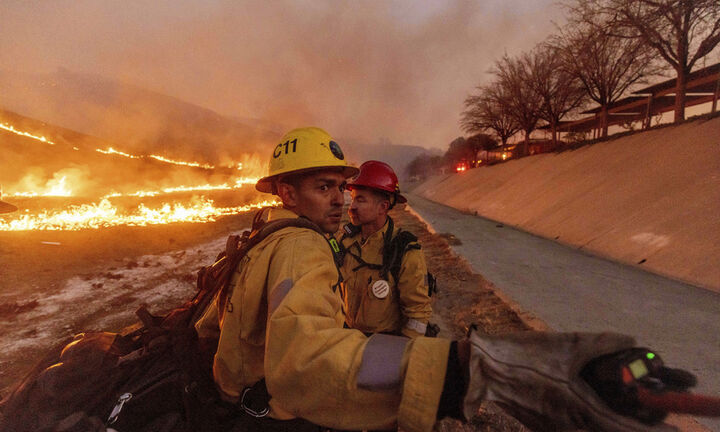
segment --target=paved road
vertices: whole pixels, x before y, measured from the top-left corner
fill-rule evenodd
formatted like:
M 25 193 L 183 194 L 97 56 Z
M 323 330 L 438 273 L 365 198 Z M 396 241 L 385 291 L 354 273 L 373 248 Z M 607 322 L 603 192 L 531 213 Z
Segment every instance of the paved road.
M 616 331 L 635 335 L 640 345 L 651 347 L 662 355 L 666 363 L 692 371 L 699 379 L 698 392 L 720 395 L 720 294 L 590 255 L 582 251 L 514 229 L 480 217 L 462 213 L 454 209 L 410 194 L 410 206 L 439 233 L 453 233 L 463 244 L 452 248 L 459 254 L 465 257 L 476 271 L 495 284 L 502 293 L 558 331 Z M 706 426 L 720 432 L 720 419 L 697 419 Z

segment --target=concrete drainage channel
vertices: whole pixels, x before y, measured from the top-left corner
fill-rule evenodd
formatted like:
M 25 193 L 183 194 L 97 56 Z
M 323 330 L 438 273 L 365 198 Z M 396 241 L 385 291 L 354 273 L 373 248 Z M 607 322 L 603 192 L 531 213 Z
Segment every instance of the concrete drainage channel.
M 699 383 L 694 392 L 711 395 L 720 393 L 720 371 L 716 367 L 720 362 L 720 322 L 717 318 L 720 307 L 720 294 L 644 271 L 640 268 L 624 265 L 593 256 L 585 252 L 508 227 L 493 221 L 470 215 L 410 194 L 411 211 L 427 223 L 429 228 L 440 233 L 447 233 L 461 239 L 461 244 L 451 246 L 456 253 L 464 257 L 475 271 L 493 283 L 516 310 L 531 312 L 523 315 L 539 319 L 534 328 L 544 322 L 557 331 L 611 331 L 634 334 L 641 346 L 651 347 L 661 353 L 667 364 L 689 370 L 697 376 Z M 707 430 L 687 417 L 676 418 L 682 430 Z M 720 431 L 720 419 L 700 418 L 698 422 L 714 431 Z

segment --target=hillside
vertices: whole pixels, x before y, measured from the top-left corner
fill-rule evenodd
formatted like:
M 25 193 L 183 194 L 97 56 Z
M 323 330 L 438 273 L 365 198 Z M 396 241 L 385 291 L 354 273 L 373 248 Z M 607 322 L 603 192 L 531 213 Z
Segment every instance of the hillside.
M 60 69 L 53 73 L 21 74 L 0 70 L 0 93 L 2 97 L 1 109 L 10 110 L 10 113 L 0 111 L 0 117 L 10 115 L 13 124 L 21 123 L 17 117 L 29 117 L 67 128 L 64 133 L 73 135 L 68 141 L 77 142 L 81 135 L 91 135 L 132 152 L 159 153 L 178 158 L 192 159 L 211 164 L 226 164 L 250 153 L 264 154 L 283 133 L 298 124 L 239 117 L 228 117 L 177 98 L 97 75 L 85 74 Z M 379 159 L 391 164 L 402 178 L 406 164 L 419 154 L 429 151 L 421 147 L 388 143 L 370 144 L 358 142 L 349 137 L 338 136 L 338 140 L 352 163 L 359 164 L 368 159 Z M 43 128 L 32 125 L 28 130 L 39 130 Z
M 122 151 L 118 144 L 43 122 L 5 110 L 0 110 L 0 143 L 1 164 L 0 181 L 6 192 L 38 191 L 60 178 L 64 178 L 67 185 L 72 187 L 74 196 L 100 195 L 115 192 L 133 192 L 143 189 L 156 189 L 181 185 L 226 183 L 247 172 L 255 173 L 247 169 L 242 171 L 228 167 L 204 168 L 167 163 L 153 158 L 104 153 L 110 148 Z M 8 131 L 7 127 L 12 127 L 16 132 Z M 21 135 L 28 132 L 35 137 Z
M 414 192 L 432 200 L 522 229 L 532 233 L 654 272 L 720 291 L 720 203 L 720 118 L 716 117 L 631 135 L 559 153 L 547 154 L 515 160 L 502 164 L 470 170 L 464 173 L 434 176 L 415 188 Z
M 20 74 L 0 70 L 0 93 L 2 97 L 2 108 L 116 143 L 121 143 L 122 147 L 131 151 L 159 152 L 180 158 L 192 158 L 215 164 L 223 164 L 226 158 L 235 159 L 241 154 L 256 151 L 268 140 L 276 139 L 276 133 L 267 131 L 256 125 L 250 126 L 207 109 L 170 96 L 96 75 L 75 73 L 64 69 L 60 69 L 54 73 Z

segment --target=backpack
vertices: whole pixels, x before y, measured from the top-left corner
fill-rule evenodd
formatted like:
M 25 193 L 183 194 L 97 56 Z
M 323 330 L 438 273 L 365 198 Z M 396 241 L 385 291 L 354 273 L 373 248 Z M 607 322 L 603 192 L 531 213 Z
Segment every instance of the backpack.
M 47 431 L 105 431 L 109 428 L 124 432 L 203 431 L 221 431 L 227 427 L 222 422 L 237 415 L 219 401 L 212 376 L 212 360 L 216 346 L 205 349 L 199 345 L 194 326 L 209 304 L 218 296 L 224 295 L 236 267 L 249 250 L 272 233 L 287 227 L 298 227 L 311 229 L 326 237 L 319 227 L 307 219 L 293 218 L 264 222 L 260 220 L 262 209 L 255 217 L 252 230 L 228 237 L 225 251 L 221 252 L 213 264 L 199 269 L 197 277 L 197 293 L 192 299 L 162 316 L 153 316 L 144 306 L 136 311 L 141 323 L 122 333 L 90 332 L 77 335 L 73 340 L 61 342 L 23 378 L 0 404 L 0 432 Z
M 395 281 L 399 280 L 399 275 L 403 258 L 406 253 L 411 250 L 420 250 L 421 246 L 418 243 L 418 238 L 410 232 L 400 229 L 394 234 L 394 220 L 388 216 L 388 228 L 384 235 L 384 239 L 382 255 L 382 264 L 367 263 L 359 256 L 354 254 L 342 246 L 342 242 L 345 238 L 357 235 L 360 231 L 360 227 L 349 223 L 343 227 L 343 234 L 340 241 L 341 249 L 342 247 L 340 265 L 342 265 L 345 255 L 350 254 L 360 264 L 352 270 L 354 271 L 363 267 L 368 267 L 376 270 L 380 270 L 380 278 L 387 279 L 388 273 L 392 275 Z M 437 285 L 436 278 L 429 272 L 427 273 L 428 291 L 428 297 L 437 293 Z

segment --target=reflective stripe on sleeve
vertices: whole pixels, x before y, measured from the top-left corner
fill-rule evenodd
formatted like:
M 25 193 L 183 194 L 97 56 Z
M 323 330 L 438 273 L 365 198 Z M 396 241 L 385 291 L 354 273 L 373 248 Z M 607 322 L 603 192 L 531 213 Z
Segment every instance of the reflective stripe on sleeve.
M 395 389 L 400 387 L 401 382 L 401 368 L 403 355 L 409 339 L 405 337 L 381 334 L 375 334 L 369 338 L 364 351 L 357 379 L 357 386 L 364 389 L 374 391 Z
M 271 290 L 268 301 L 268 315 L 272 315 L 272 314 L 277 308 L 290 290 L 293 286 L 292 280 L 288 278 L 284 280 L 279 283 Z
M 405 326 L 407 328 L 421 334 L 425 334 L 427 328 L 427 324 L 417 320 L 413 319 L 409 319 Z
M 421 334 L 425 334 L 425 332 L 427 329 L 427 324 L 421 321 L 419 321 L 415 319 L 410 318 L 405 326 L 405 328 L 407 328 L 413 331 L 415 331 Z

